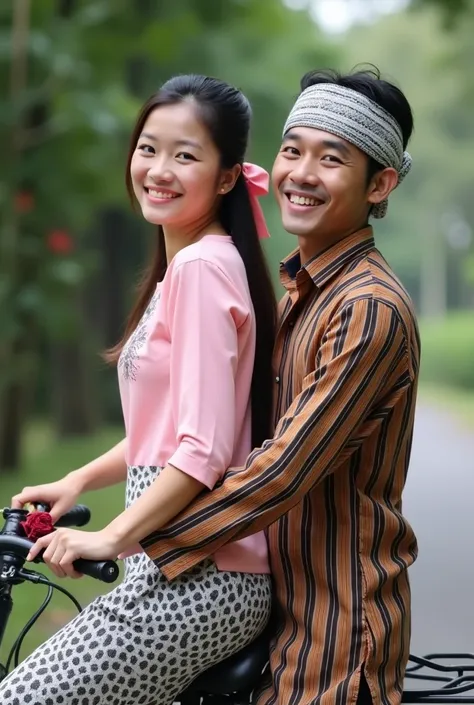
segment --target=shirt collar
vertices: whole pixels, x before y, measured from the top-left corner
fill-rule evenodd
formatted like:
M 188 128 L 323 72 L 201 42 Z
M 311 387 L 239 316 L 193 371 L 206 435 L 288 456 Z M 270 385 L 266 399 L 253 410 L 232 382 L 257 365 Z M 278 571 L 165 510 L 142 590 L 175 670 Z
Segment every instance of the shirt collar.
M 321 287 L 351 261 L 375 248 L 372 226 L 367 227 L 347 236 L 317 255 L 301 266 L 299 249 L 295 250 L 280 263 L 280 275 L 282 283 L 286 288 L 294 281 L 299 271 L 303 269 L 317 287 Z

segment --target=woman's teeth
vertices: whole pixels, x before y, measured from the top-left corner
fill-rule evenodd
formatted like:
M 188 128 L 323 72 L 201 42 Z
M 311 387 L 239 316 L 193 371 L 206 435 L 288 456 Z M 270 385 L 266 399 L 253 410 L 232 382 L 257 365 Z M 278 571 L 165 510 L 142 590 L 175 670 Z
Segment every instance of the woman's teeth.
M 176 198 L 178 194 L 173 194 L 161 192 L 151 189 L 148 190 L 149 195 L 156 198 L 165 199 L 169 199 Z

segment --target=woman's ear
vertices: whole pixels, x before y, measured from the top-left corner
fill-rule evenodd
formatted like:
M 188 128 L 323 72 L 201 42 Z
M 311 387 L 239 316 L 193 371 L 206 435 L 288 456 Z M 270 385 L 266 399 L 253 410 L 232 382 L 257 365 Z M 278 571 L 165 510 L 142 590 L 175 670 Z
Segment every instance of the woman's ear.
M 394 190 L 398 183 L 398 173 L 394 168 L 388 167 L 377 172 L 372 179 L 368 189 L 368 195 L 367 199 L 370 204 L 373 205 L 380 203 L 388 198 L 389 194 Z
M 230 169 L 226 169 L 222 171 L 221 177 L 219 181 L 219 187 L 218 192 L 221 194 L 226 194 L 232 190 L 242 170 L 242 166 L 240 164 L 236 164 Z

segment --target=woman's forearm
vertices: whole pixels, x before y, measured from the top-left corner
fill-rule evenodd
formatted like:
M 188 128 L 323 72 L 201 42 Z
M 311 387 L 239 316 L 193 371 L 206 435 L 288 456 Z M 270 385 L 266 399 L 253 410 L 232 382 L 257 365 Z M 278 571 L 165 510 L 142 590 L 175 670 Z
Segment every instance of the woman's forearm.
M 127 465 L 125 459 L 125 453 L 127 440 L 125 438 L 111 449 L 102 455 L 77 470 L 70 473 L 67 477 L 75 481 L 81 489 L 81 492 L 100 489 L 117 484 L 126 480 L 127 470 Z
M 151 486 L 147 488 L 137 500 L 106 527 L 105 531 L 112 536 L 118 552 L 123 551 L 130 546 L 136 543 L 152 532 L 160 528 L 177 515 L 185 508 L 201 493 L 205 486 L 200 482 L 187 474 L 168 464 L 160 473 Z

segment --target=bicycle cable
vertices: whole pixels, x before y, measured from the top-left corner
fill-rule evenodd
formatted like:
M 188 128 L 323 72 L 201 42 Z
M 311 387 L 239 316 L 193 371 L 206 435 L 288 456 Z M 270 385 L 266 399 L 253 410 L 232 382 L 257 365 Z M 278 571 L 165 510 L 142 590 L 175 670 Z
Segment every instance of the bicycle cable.
M 82 612 L 82 607 L 75 597 L 67 590 L 61 586 L 51 581 L 42 574 L 38 572 L 34 571 L 26 570 L 23 569 L 19 571 L 20 578 L 21 577 L 28 581 L 36 583 L 40 583 L 45 585 L 50 586 L 55 589 L 67 596 L 73 603 L 77 609 L 79 613 Z
M 47 595 L 42 604 L 29 620 L 23 628 L 14 643 L 10 651 L 6 665 L 6 672 L 9 672 L 12 661 L 14 660 L 14 669 L 19 665 L 20 650 L 25 637 L 46 609 L 51 601 L 55 589 L 64 594 L 73 602 L 79 613 L 82 611 L 82 607 L 73 595 L 63 587 L 50 581 L 40 573 L 34 571 L 24 570 L 20 570 L 19 575 L 27 581 L 37 583 L 44 584 L 48 589 Z
M 57 584 L 47 580 L 48 579 L 44 579 L 39 581 L 40 583 L 48 586 L 62 593 L 68 597 L 72 601 L 79 613 L 83 612 L 80 604 L 74 597 L 71 593 Z
M 48 594 L 39 608 L 28 621 L 21 631 L 14 643 L 10 651 L 6 664 L 6 672 L 9 673 L 12 660 L 14 660 L 14 667 L 18 666 L 19 658 L 19 651 L 25 637 L 31 628 L 36 622 L 47 607 L 52 599 L 53 591 L 53 587 L 48 587 Z

